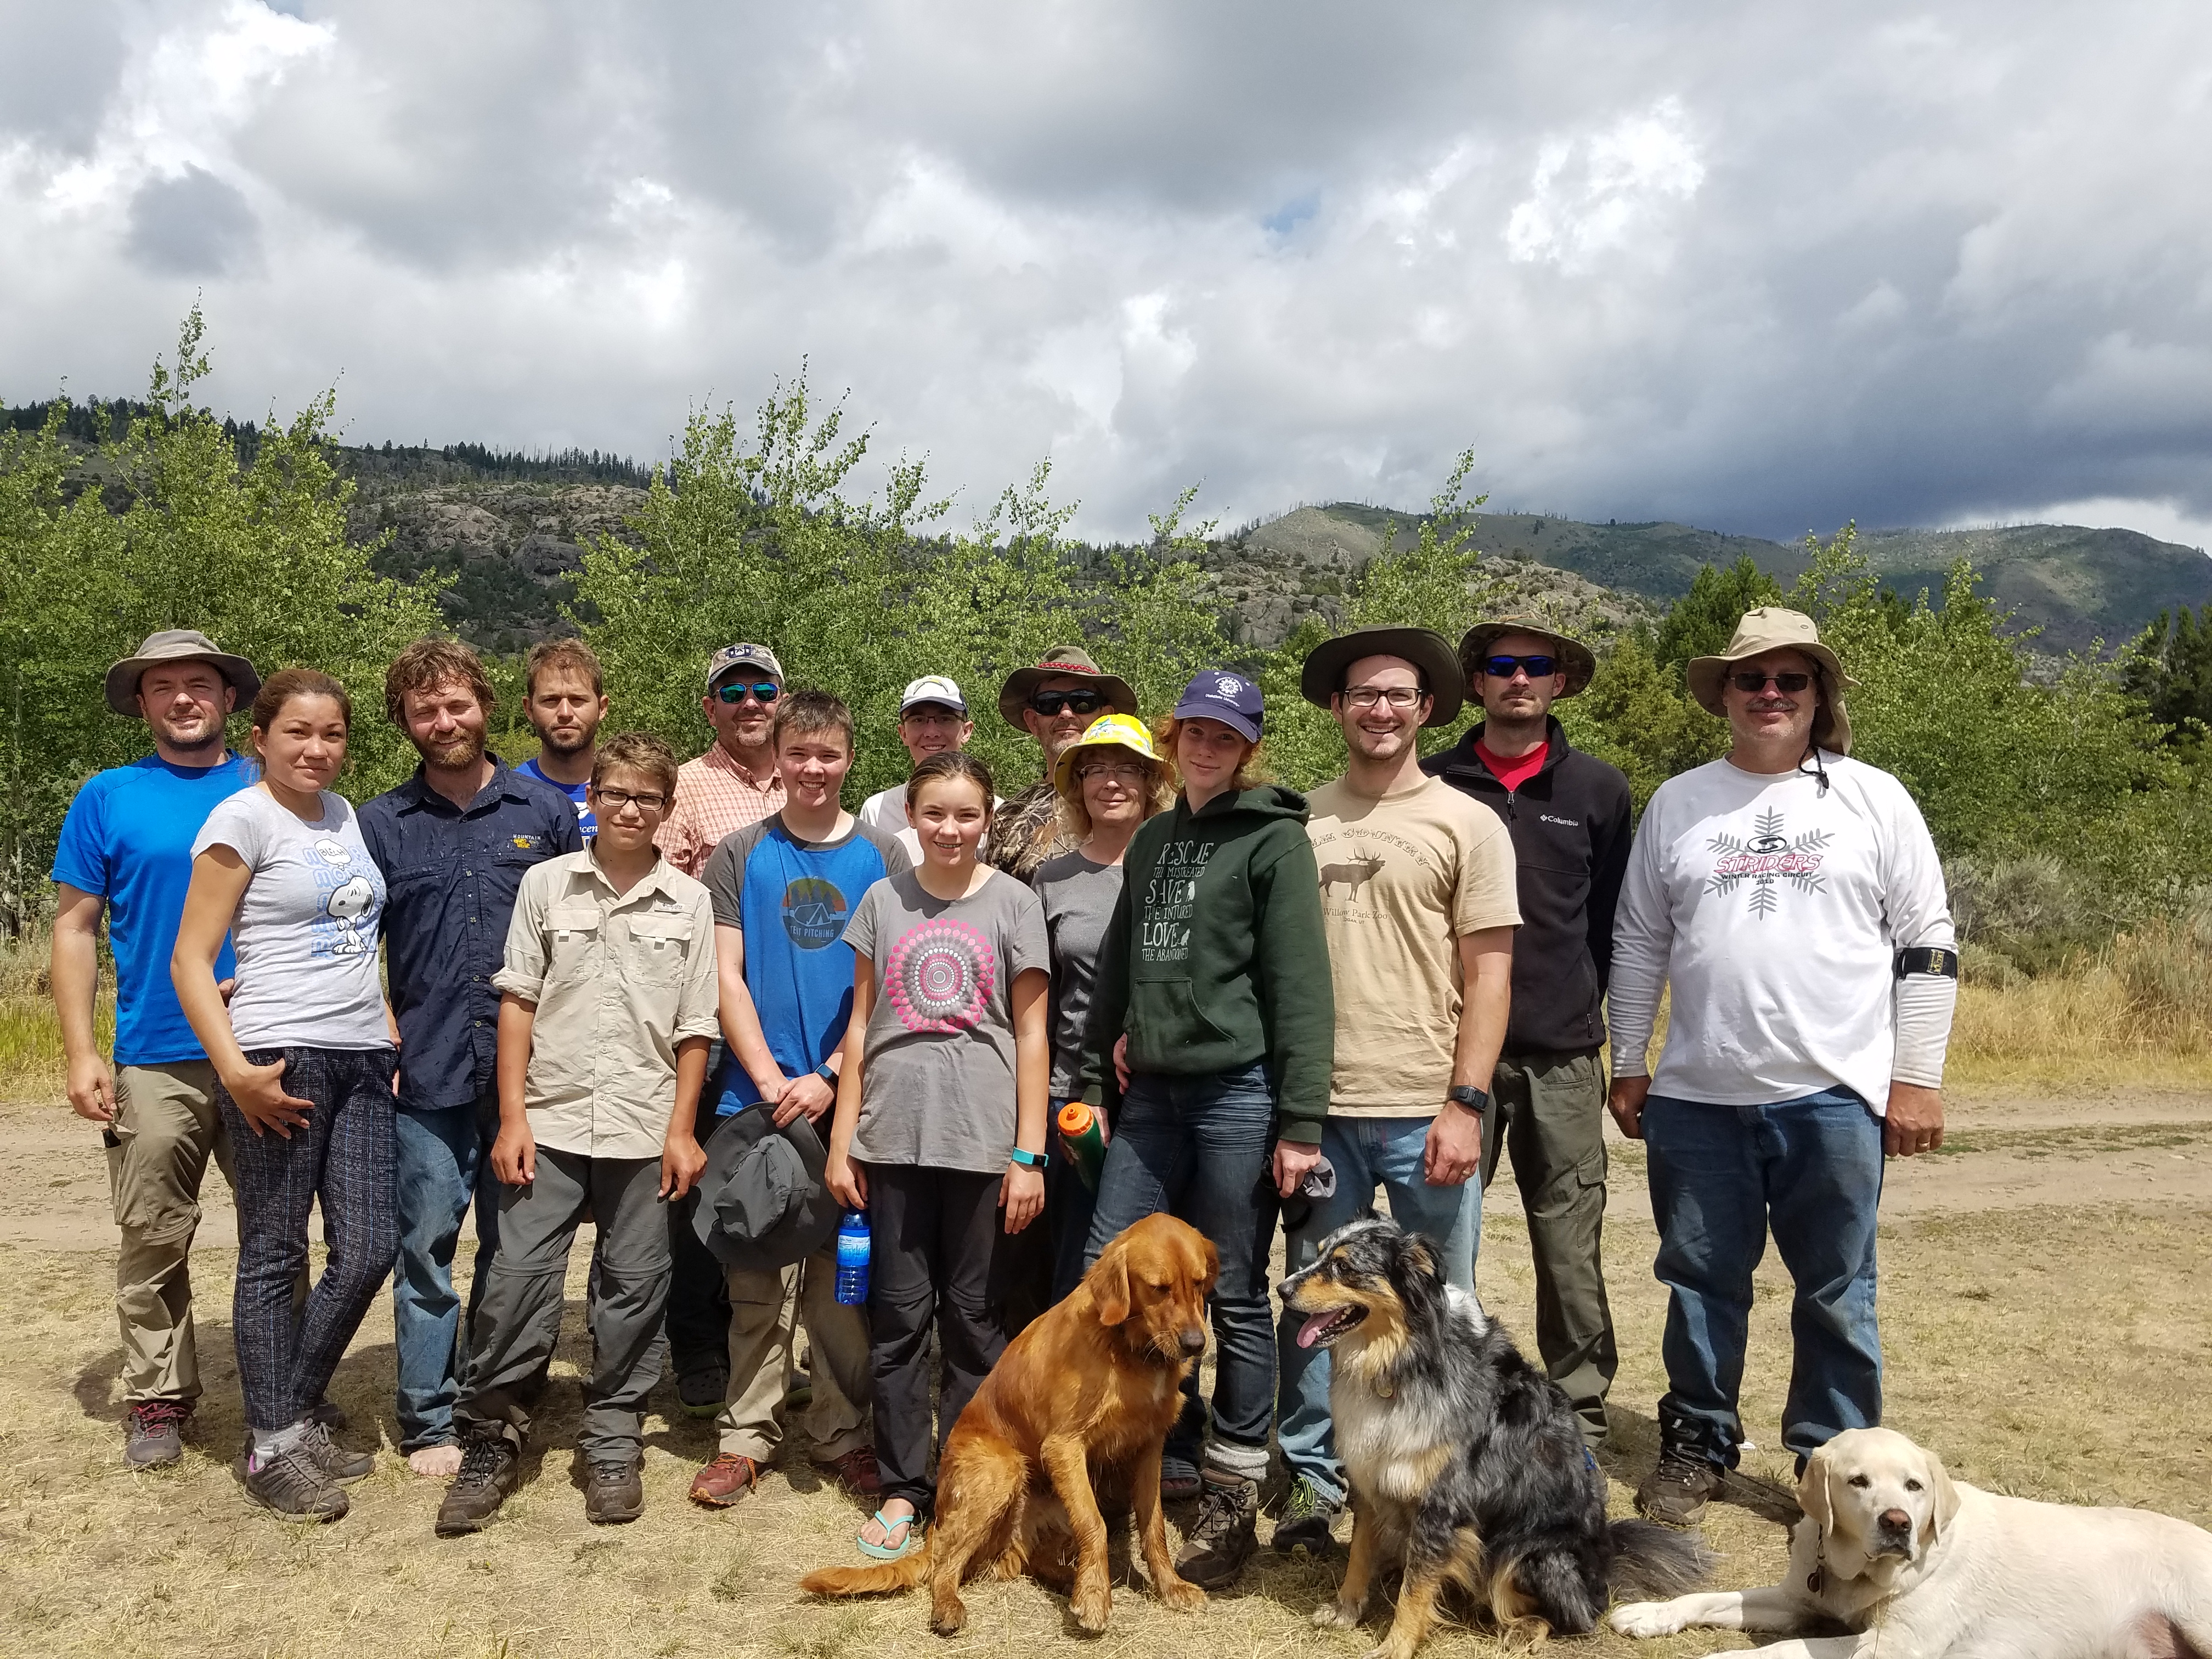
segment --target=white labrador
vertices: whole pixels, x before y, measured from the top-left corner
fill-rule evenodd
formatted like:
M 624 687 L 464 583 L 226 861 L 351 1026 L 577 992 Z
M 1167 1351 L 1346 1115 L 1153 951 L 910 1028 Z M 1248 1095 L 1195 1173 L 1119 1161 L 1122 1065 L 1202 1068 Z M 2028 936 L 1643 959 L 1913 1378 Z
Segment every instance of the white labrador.
M 1622 1634 L 1655 1638 L 1698 1625 L 1799 1637 L 1754 1650 L 1767 1659 L 2212 1659 L 2212 1534 L 2179 1520 L 2136 1510 L 2074 1508 L 2006 1498 L 1950 1480 L 1940 1460 L 1899 1433 L 1875 1428 L 1842 1432 L 1811 1458 L 1799 1489 L 1806 1521 L 1795 1530 L 1788 1577 L 1781 1585 L 1741 1592 L 1707 1593 L 1617 1607 L 1610 1622 Z

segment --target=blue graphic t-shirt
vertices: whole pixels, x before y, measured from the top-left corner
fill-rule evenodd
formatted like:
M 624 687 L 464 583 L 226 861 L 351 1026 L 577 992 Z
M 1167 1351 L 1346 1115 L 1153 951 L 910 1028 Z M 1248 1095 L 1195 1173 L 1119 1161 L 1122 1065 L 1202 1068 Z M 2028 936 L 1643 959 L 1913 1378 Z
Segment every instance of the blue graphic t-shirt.
M 81 787 L 65 815 L 51 878 L 106 900 L 110 946 L 116 963 L 118 997 L 114 1062 L 122 1066 L 154 1066 L 204 1060 L 204 1054 L 176 999 L 169 969 L 191 872 L 193 840 L 215 805 L 256 780 L 258 768 L 243 757 L 231 754 L 210 769 L 175 766 L 155 756 L 95 775 Z M 216 968 L 219 980 L 235 973 L 235 959 L 227 939 Z
M 568 796 L 574 805 L 580 834 L 587 840 L 596 836 L 596 819 L 586 805 L 587 782 L 571 785 L 562 783 L 546 775 L 540 767 L 538 757 L 532 757 L 514 769 L 518 773 L 540 781 Z
M 892 837 L 857 822 L 840 841 L 811 844 L 790 834 L 780 813 L 733 832 L 719 842 L 700 874 L 712 897 L 717 926 L 737 926 L 744 935 L 745 980 L 770 1050 L 785 1077 L 800 1078 L 825 1064 L 842 1041 L 852 1009 L 855 953 L 842 939 L 854 907 L 867 889 L 893 869 L 908 868 L 906 855 Z M 717 1115 L 728 1115 L 761 1101 L 760 1091 L 731 1054 L 714 1081 Z

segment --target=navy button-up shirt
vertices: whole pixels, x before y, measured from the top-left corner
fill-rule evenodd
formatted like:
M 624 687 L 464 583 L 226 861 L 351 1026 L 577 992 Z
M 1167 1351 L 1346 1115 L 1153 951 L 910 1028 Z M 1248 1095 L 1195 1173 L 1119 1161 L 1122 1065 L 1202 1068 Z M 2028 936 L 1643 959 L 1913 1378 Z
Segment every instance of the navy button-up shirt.
M 468 1104 L 495 1089 L 498 992 L 492 981 L 502 966 L 506 938 L 523 872 L 536 863 L 582 848 L 574 806 L 564 793 L 508 769 L 494 757 L 495 775 L 464 810 L 428 786 L 421 766 L 410 781 L 361 806 L 358 823 L 368 850 L 385 875 L 389 895 L 382 921 L 389 994 L 401 1030 L 399 1108 L 421 1111 Z

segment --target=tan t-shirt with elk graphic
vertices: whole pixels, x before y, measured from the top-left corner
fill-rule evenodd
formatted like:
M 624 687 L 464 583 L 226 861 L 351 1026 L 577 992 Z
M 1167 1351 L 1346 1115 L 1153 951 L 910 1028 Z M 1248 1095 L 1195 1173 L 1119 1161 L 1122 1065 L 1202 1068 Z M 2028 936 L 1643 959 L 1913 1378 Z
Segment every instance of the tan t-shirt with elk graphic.
M 1310 793 L 1307 828 L 1319 867 L 1323 918 L 1335 992 L 1335 1047 L 1329 1112 L 1347 1117 L 1431 1117 L 1445 1104 L 1463 997 L 1458 939 L 1477 931 L 1519 924 L 1515 856 L 1510 836 L 1495 813 L 1439 780 L 1424 777 L 1418 784 L 1379 799 L 1356 793 L 1340 778 Z

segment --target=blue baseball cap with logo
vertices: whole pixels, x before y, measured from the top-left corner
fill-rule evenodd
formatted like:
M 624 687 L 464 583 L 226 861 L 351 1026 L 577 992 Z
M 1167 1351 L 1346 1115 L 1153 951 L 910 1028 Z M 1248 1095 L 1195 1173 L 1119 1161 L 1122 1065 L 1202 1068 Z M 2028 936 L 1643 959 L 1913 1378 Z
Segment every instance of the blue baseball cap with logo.
M 1186 686 L 1172 712 L 1176 719 L 1205 718 L 1218 720 L 1256 744 L 1262 737 L 1263 708 L 1261 690 L 1257 684 L 1231 670 L 1207 670 L 1195 676 Z

